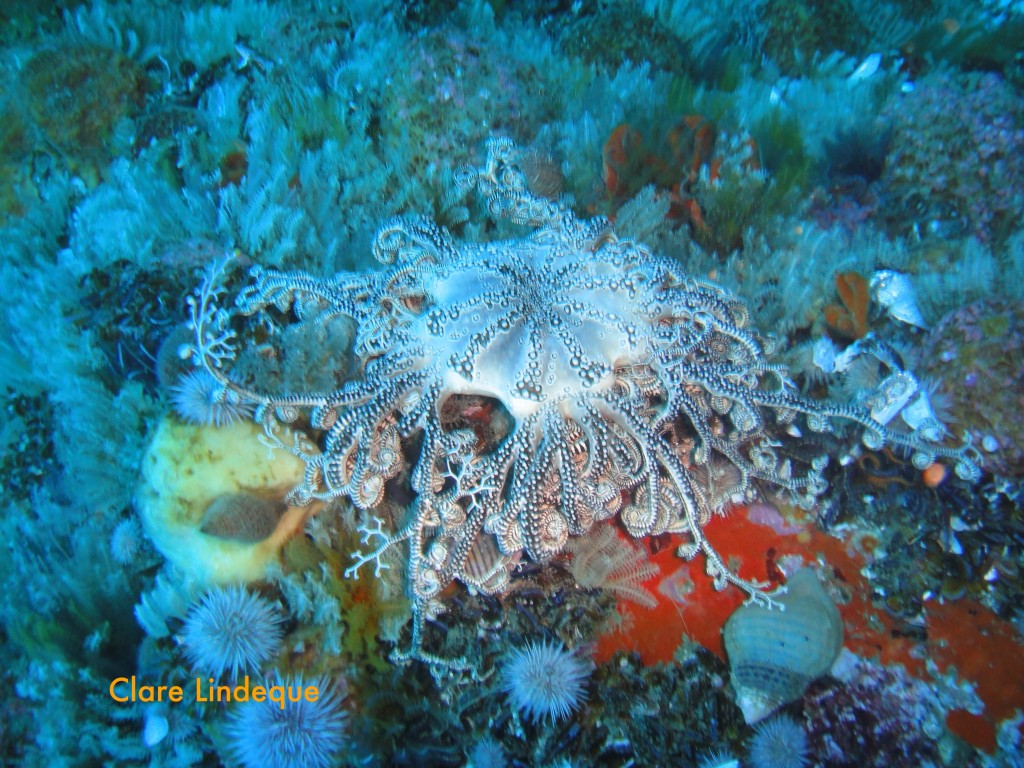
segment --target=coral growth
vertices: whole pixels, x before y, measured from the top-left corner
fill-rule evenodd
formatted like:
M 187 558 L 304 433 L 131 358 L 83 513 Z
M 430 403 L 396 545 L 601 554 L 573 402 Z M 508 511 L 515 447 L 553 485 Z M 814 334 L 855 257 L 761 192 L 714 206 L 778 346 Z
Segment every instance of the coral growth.
M 970 426 L 982 451 L 985 469 L 1015 477 L 1024 476 L 1024 421 L 1020 417 L 1024 399 L 1024 312 L 1019 304 L 991 299 L 971 303 L 948 314 L 933 328 L 925 343 L 929 353 L 922 372 L 935 378 L 941 391 L 948 400 L 950 413 L 955 421 Z
M 817 53 L 845 50 L 852 53 L 860 51 L 867 44 L 868 32 L 857 13 L 857 3 L 846 0 L 827 2 L 820 0 L 767 0 L 757 5 L 757 12 L 763 25 L 764 53 L 787 75 L 798 77 Z
M 936 734 L 941 731 L 941 706 L 927 684 L 910 677 L 899 666 L 883 667 L 877 664 L 855 661 L 843 684 L 829 683 L 811 691 L 804 701 L 804 716 L 807 727 L 807 741 L 816 759 L 828 766 L 878 766 L 940 764 Z
M 25 113 L 38 146 L 48 148 L 70 164 L 78 172 L 94 177 L 113 158 L 112 138 L 119 121 L 126 119 L 141 108 L 148 82 L 138 63 L 119 53 L 99 46 L 83 45 L 69 48 L 40 51 L 27 62 L 18 87 L 24 90 Z
M 628 210 L 629 203 L 637 199 L 644 190 L 654 189 L 667 207 L 664 216 L 671 220 L 689 224 L 695 240 L 709 251 L 726 255 L 743 247 L 743 235 L 751 226 L 782 208 L 789 187 L 775 185 L 769 174 L 762 169 L 757 143 L 749 134 L 730 135 L 719 130 L 712 121 L 698 114 L 687 114 L 675 121 L 659 142 L 651 139 L 629 123 L 622 123 L 614 128 L 603 147 L 603 178 L 612 211 Z
M 934 666 L 985 703 L 956 702 L 915 722 L 942 736 L 905 753 L 873 740 L 871 713 L 928 692 L 911 681 L 879 703 L 868 686 L 846 685 L 870 704 L 863 713 L 836 694 L 824 702 L 855 722 L 821 719 L 810 696 L 844 686 L 825 678 L 804 695 L 816 760 L 825 765 L 830 734 L 868 763 L 909 761 L 952 764 L 1011 763 L 1020 739 L 1024 541 L 1016 396 L 1022 274 L 1019 135 L 1021 2 L 822 0 L 567 2 L 563 0 L 399 0 L 293 3 L 282 0 L 28 0 L 0 5 L 0 281 L 2 535 L 0 629 L 0 755 L 23 766 L 116 765 L 162 768 L 286 761 L 278 746 L 290 742 L 309 763 L 459 766 L 489 734 L 511 765 L 694 765 L 713 747 L 716 768 L 735 768 L 752 734 L 736 706 L 722 652 L 722 625 L 757 582 L 778 586 L 780 563 L 813 561 L 849 602 L 840 605 L 848 646 L 936 686 Z M 190 659 L 186 625 L 214 584 L 235 584 L 288 612 L 271 656 L 237 671 L 349 680 L 353 717 L 330 710 L 325 749 L 288 736 L 264 747 L 272 714 L 246 721 L 241 708 L 120 704 L 107 695 L 112 676 L 171 686 L 218 669 L 191 669 Z M 530 722 L 499 689 L 503 659 L 542 637 L 594 659 L 586 703 L 557 723 Z M 929 367 L 957 419 L 950 434 L 925 433 L 888 409 L 883 385 L 913 381 L 882 360 L 858 356 L 846 371 L 825 371 L 813 354 L 866 348 L 869 337 L 894 344 L 898 369 Z M 195 339 L 181 312 L 198 270 L 227 251 L 236 255 L 220 281 L 231 293 L 199 297 L 206 329 L 236 333 L 237 356 L 194 367 L 177 352 Z M 873 282 L 882 269 L 911 281 L 934 336 L 892 323 L 890 304 L 835 294 L 835 274 L 856 272 Z M 930 439 L 954 452 L 960 430 L 971 433 L 990 470 L 974 488 L 954 475 L 955 456 L 933 454 Z M 459 170 L 494 133 L 529 147 L 495 157 L 486 173 Z M 388 661 L 410 657 L 464 662 L 468 670 Z M 924 484 L 915 457 L 945 475 L 934 489 Z M 415 213 L 380 232 L 378 265 L 372 246 L 379 222 Z M 263 270 L 234 305 L 252 263 Z M 495 750 L 479 750 L 474 762 L 499 763 Z M 639 582 L 651 561 L 665 576 Z M 332 733 L 352 733 L 348 755 Z

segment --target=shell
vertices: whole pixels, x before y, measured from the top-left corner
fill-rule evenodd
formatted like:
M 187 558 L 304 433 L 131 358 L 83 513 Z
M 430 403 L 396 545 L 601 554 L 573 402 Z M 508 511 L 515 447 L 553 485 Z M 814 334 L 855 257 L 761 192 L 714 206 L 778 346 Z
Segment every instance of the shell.
M 787 592 L 773 598 L 784 606 L 784 611 L 753 604 L 744 605 L 732 614 L 724 628 L 724 643 L 730 666 L 732 683 L 737 695 L 737 701 L 748 724 L 756 722 L 781 706 L 800 698 L 811 681 L 825 673 L 831 666 L 842 648 L 843 628 L 838 610 L 822 586 L 814 569 L 804 568 L 793 574 L 787 585 Z
M 932 407 L 927 392 L 921 391 L 918 397 L 903 409 L 900 414 L 903 421 L 912 429 L 924 436 L 927 440 L 938 443 L 942 441 L 944 430 L 937 418 Z
M 169 731 L 169 724 L 167 718 L 150 710 L 144 715 L 143 741 L 146 746 L 152 748 L 161 742 L 167 735 Z
M 882 57 L 881 53 L 873 53 L 865 58 L 861 64 L 856 69 L 848 78 L 851 83 L 868 79 L 878 71 L 882 61 Z
M 888 423 L 907 406 L 911 399 L 919 390 L 919 384 L 912 374 L 904 371 L 897 371 L 884 379 L 865 399 L 865 405 L 869 408 L 871 417 L 883 425 Z
M 890 317 L 901 322 L 924 329 L 928 329 L 917 305 L 916 293 L 913 285 L 907 275 L 890 270 L 875 271 L 870 283 L 876 301 L 885 308 Z
M 264 540 L 272 534 L 286 508 L 285 504 L 244 493 L 229 493 L 215 498 L 206 509 L 200 530 L 209 535 L 246 543 L 255 543 Z
M 476 539 L 468 553 L 462 568 L 462 579 L 471 590 L 477 590 L 486 594 L 493 594 L 503 589 L 508 583 L 513 558 L 501 553 L 494 536 L 485 534 Z

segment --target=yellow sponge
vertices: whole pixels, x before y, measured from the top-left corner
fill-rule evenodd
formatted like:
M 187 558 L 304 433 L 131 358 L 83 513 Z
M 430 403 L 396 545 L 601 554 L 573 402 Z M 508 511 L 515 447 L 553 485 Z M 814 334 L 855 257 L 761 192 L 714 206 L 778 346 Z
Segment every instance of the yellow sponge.
M 136 503 L 144 528 L 154 545 L 169 561 L 200 586 L 253 581 L 263 577 L 269 564 L 276 559 L 282 544 L 302 526 L 312 507 L 289 507 L 280 502 L 288 491 L 304 479 L 305 463 L 280 449 L 272 452 L 258 440 L 263 430 L 252 422 L 239 422 L 220 427 L 187 425 L 167 415 L 159 425 L 143 459 L 140 485 L 136 492 Z M 265 499 L 271 509 L 277 508 L 269 528 L 256 534 L 263 537 L 253 542 L 252 536 L 231 537 L 208 532 L 213 528 L 223 531 L 224 525 L 209 526 L 208 512 L 213 504 L 219 515 L 226 505 L 217 501 L 234 498 Z M 245 516 L 253 505 L 242 505 L 239 515 Z

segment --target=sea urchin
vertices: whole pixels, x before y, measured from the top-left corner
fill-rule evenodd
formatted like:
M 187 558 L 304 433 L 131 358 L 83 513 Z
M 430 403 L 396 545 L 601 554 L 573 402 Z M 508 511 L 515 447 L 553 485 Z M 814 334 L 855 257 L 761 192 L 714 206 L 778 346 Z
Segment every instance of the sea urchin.
M 761 723 L 758 727 L 750 743 L 749 753 L 751 764 L 754 768 L 803 768 L 808 765 L 808 739 L 803 726 L 793 718 L 786 715 L 779 715 Z
M 564 719 L 577 709 L 586 697 L 584 685 L 590 671 L 587 664 L 579 659 L 574 652 L 566 650 L 559 642 L 529 642 L 524 648 L 513 650 L 504 660 L 501 677 L 503 690 L 507 693 L 509 701 L 534 721 L 549 718 L 555 720 Z
M 248 419 L 253 415 L 253 408 L 251 404 L 241 401 L 236 393 L 224 387 L 207 370 L 199 369 L 182 376 L 176 385 L 171 387 L 172 405 L 175 412 L 185 423 L 197 425 L 221 427 Z
M 205 595 L 200 603 L 191 609 L 186 619 L 180 638 L 193 669 L 218 677 L 229 669 L 233 679 L 239 671 L 257 666 L 276 655 L 281 643 L 283 617 L 276 607 L 262 597 L 251 593 L 240 586 L 213 589 Z
M 341 706 L 343 695 L 323 677 L 305 681 L 301 676 L 267 683 L 291 689 L 317 686 L 318 696 L 314 702 L 305 697 L 289 701 L 284 707 L 270 700 L 243 702 L 236 708 L 226 729 L 230 749 L 235 760 L 245 768 L 323 768 L 334 765 L 338 754 L 344 744 L 347 714 Z

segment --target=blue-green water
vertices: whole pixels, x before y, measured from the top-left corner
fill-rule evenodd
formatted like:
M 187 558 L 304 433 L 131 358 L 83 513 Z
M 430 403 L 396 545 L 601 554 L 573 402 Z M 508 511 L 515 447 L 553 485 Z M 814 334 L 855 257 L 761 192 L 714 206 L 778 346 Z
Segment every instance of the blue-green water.
M 3 525 L 0 754 L 8 765 L 472 766 L 1021 766 L 1022 715 L 1024 283 L 1024 9 L 1010 2 L 602 2 L 151 2 L 20 3 L 1 9 L 0 228 Z M 797 572 L 783 613 L 778 591 Z M 762 612 L 734 613 L 747 598 Z

